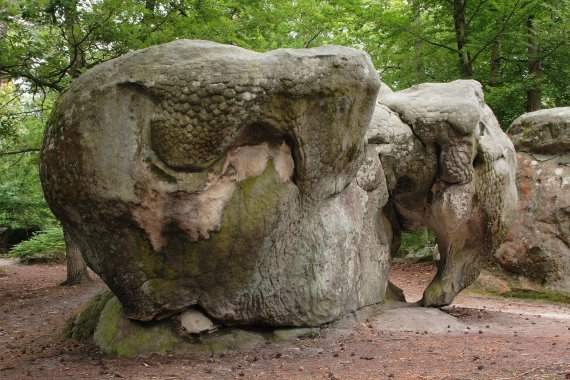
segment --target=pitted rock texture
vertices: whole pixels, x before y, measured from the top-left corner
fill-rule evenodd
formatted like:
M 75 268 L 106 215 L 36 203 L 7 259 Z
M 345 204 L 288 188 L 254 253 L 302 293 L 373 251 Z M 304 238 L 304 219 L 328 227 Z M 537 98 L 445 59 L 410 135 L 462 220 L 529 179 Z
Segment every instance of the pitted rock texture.
M 541 110 L 523 114 L 512 123 L 507 132 L 512 140 L 517 152 L 523 152 L 545 154 L 562 154 L 570 152 L 570 107 L 553 108 Z
M 570 107 L 566 107 L 528 113 L 518 118 L 508 130 L 513 134 L 513 140 L 520 151 L 517 155 L 518 162 L 517 183 L 519 198 L 517 219 L 509 232 L 505 241 L 497 251 L 495 256 L 499 264 L 508 271 L 523 276 L 551 289 L 570 292 L 570 120 Z
M 515 183 L 515 151 L 508 137 L 502 132 L 496 119 L 484 100 L 481 85 L 474 81 L 456 81 L 445 84 L 423 84 L 395 93 L 387 89 L 381 90 L 375 112 L 367 134 L 369 146 L 377 152 L 386 173 L 391 202 L 395 215 L 391 218 L 394 231 L 413 231 L 422 226 L 428 226 L 434 230 L 439 254 L 438 272 L 424 293 L 422 303 L 427 306 L 438 306 L 450 304 L 457 293 L 475 281 L 484 263 L 489 260 L 503 239 L 512 221 L 517 199 Z
M 314 326 L 329 322 L 348 312 L 382 301 L 386 290 L 392 237 L 389 221 L 381 209 L 389 197 L 379 157 L 367 153 L 365 138 L 380 82 L 368 56 L 359 50 L 332 46 L 299 50 L 279 50 L 263 54 L 209 42 L 181 40 L 127 54 L 93 68 L 76 80 L 58 101 L 47 128 L 42 151 L 41 175 L 48 203 L 67 230 L 75 237 L 87 262 L 117 296 L 128 318 L 145 321 L 165 318 L 190 308 L 198 309 L 218 325 Z

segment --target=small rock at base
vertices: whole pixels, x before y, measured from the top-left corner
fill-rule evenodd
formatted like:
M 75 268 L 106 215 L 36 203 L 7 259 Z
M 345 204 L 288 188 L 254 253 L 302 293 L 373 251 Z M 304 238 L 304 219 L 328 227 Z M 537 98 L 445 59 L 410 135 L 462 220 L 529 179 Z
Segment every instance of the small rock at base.
M 198 334 L 204 332 L 213 331 L 216 329 L 213 322 L 206 316 L 201 312 L 194 309 L 190 309 L 183 312 L 177 317 L 180 322 L 180 327 L 184 332 L 192 334 Z

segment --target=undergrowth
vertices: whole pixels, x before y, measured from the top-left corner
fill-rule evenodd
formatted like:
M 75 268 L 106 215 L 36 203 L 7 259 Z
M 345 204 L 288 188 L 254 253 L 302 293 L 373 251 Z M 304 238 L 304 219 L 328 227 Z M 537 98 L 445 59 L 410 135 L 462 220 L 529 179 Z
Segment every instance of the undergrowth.
M 16 245 L 10 250 L 10 254 L 18 258 L 23 264 L 46 263 L 63 261 L 65 257 L 65 244 L 63 236 L 63 231 L 61 227 L 53 227 L 35 233 L 31 238 Z
M 533 290 L 516 288 L 512 288 L 509 292 L 499 293 L 497 294 L 503 297 L 531 300 L 536 300 L 554 302 L 559 303 L 566 304 L 570 305 L 570 294 L 562 292 L 553 291 L 545 290 Z
M 435 233 L 427 228 L 422 228 L 414 232 L 403 232 L 401 236 L 401 244 L 396 255 L 396 257 L 402 258 L 409 254 L 416 252 L 424 248 L 429 247 L 433 247 L 435 244 Z

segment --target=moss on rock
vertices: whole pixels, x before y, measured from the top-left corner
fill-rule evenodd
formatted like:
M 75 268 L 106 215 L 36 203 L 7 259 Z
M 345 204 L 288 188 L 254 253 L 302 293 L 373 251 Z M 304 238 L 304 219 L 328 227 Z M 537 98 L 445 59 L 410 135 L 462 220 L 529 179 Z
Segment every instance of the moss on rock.
M 182 335 L 177 331 L 178 327 L 173 318 L 152 322 L 144 322 L 134 321 L 127 318 L 119 301 L 111 292 L 107 291 L 95 297 L 83 310 L 80 314 L 69 319 L 62 335 L 66 338 L 70 338 L 83 341 L 93 338 L 94 343 L 107 354 L 120 357 L 131 357 L 158 354 L 164 355 L 173 352 L 181 353 L 196 352 L 225 352 L 267 342 L 279 342 L 299 338 L 314 338 L 319 336 L 319 328 L 313 328 L 253 329 L 226 327 L 212 333 L 198 334 L 187 337 Z
M 162 321 L 151 323 L 146 323 L 131 321 L 124 314 L 123 309 L 117 298 L 113 297 L 108 301 L 103 309 L 93 336 L 95 343 L 106 353 L 122 357 L 130 357 L 140 355 L 147 355 L 153 353 L 165 354 L 176 349 L 184 343 L 183 339 L 177 335 L 173 330 L 173 325 L 168 321 Z
M 66 326 L 62 335 L 66 338 L 72 338 L 79 341 L 84 341 L 92 337 L 97 326 L 98 325 L 101 312 L 107 303 L 114 295 L 109 291 L 105 291 L 94 298 L 79 314 L 72 317 L 67 321 Z
M 228 328 L 209 334 L 196 335 L 193 339 L 188 340 L 179 335 L 172 319 L 146 323 L 129 320 L 125 315 L 117 298 L 113 297 L 107 303 L 101 313 L 98 324 L 93 336 L 95 343 L 107 354 L 122 357 L 144 356 L 156 353 L 164 355 L 170 352 L 223 352 L 263 342 L 265 342 L 263 334 L 234 328 Z

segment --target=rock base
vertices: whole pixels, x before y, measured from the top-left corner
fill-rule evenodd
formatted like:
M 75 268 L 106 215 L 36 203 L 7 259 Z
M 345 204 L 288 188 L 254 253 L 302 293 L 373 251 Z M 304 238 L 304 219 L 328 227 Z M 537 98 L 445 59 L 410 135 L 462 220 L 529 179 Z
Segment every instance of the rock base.
M 304 337 L 317 337 L 321 328 L 277 328 L 219 327 L 215 330 L 211 330 L 193 334 L 182 328 L 180 315 L 156 322 L 140 322 L 131 320 L 127 318 L 119 301 L 112 293 L 107 291 L 97 296 L 76 316 L 71 318 L 64 333 L 64 337 L 84 341 L 92 339 L 97 346 L 107 354 L 120 357 L 126 357 L 147 356 L 153 354 L 208 352 L 216 353 L 245 348 L 257 344 L 270 342 L 274 343 Z M 366 319 L 378 309 L 380 304 L 367 307 L 345 316 L 344 320 L 361 321 Z M 198 312 L 192 311 L 193 316 Z

